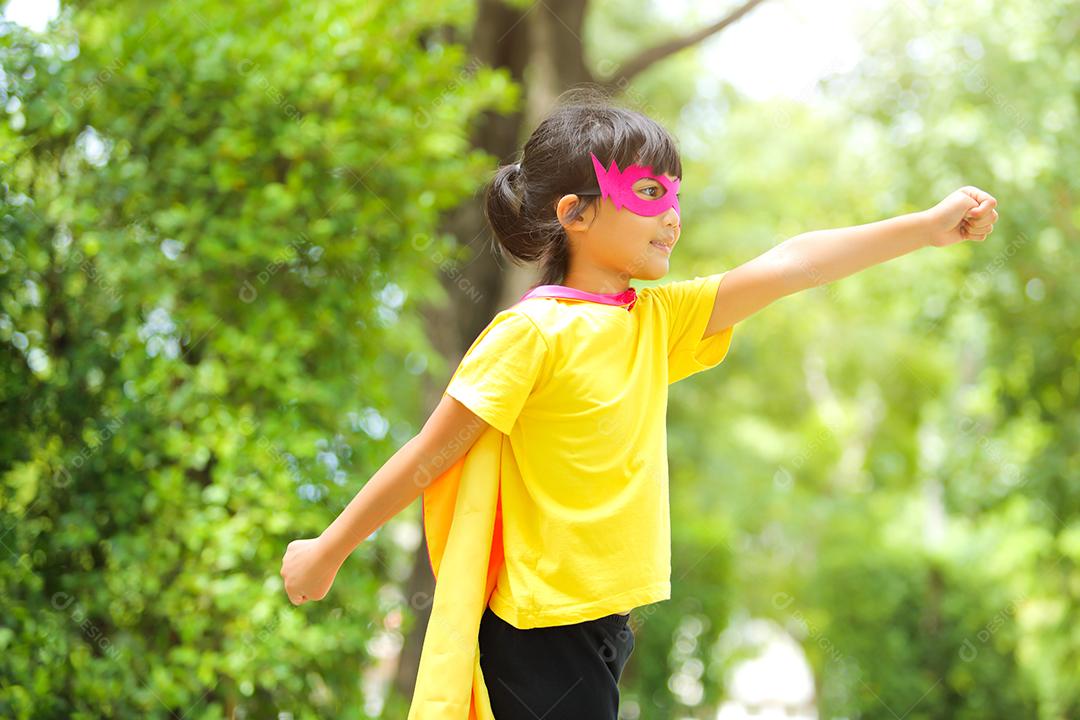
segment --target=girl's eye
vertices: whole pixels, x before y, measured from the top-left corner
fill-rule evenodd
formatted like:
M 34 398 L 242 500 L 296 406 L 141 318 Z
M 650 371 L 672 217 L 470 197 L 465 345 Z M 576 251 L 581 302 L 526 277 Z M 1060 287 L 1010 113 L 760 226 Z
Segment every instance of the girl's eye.
M 645 192 L 652 191 L 655 193 L 650 197 L 655 198 L 661 197 L 664 193 L 664 189 L 660 186 L 654 185 L 649 185 L 640 189 L 639 192 Z

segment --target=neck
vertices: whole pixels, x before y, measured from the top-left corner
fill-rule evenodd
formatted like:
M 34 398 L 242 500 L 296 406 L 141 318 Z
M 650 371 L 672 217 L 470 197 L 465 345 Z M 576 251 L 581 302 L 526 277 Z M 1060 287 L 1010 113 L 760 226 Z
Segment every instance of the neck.
M 579 268 L 572 268 L 566 275 L 560 284 L 580 291 L 601 294 L 615 294 L 624 292 L 630 288 L 629 281 L 630 277 L 624 273 L 603 268 L 595 267 L 587 269 Z

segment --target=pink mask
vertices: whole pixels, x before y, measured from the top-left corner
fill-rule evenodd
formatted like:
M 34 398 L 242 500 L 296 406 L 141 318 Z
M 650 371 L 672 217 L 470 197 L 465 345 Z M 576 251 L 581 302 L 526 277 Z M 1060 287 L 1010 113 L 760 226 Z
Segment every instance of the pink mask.
M 616 161 L 612 160 L 610 168 L 605 170 L 602 163 L 590 152 L 602 197 L 610 197 L 617 210 L 623 207 L 640 216 L 656 216 L 665 212 L 670 208 L 674 208 L 677 214 L 681 214 L 677 195 L 682 179 L 670 180 L 662 174 L 654 173 L 652 168 L 638 165 L 630 165 L 624 171 L 619 170 Z M 665 188 L 665 193 L 660 197 L 652 199 L 641 198 L 633 190 L 634 183 L 643 178 L 653 179 Z

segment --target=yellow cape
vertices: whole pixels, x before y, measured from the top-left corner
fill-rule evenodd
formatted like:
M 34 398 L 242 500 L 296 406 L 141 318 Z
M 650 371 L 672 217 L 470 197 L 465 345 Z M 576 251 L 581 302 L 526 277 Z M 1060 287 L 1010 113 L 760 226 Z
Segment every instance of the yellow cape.
M 478 637 L 480 622 L 494 588 L 503 557 L 500 492 L 502 455 L 510 450 L 507 436 L 490 426 L 457 462 L 428 485 L 422 496 L 423 523 L 432 569 L 436 582 L 431 614 L 424 641 L 408 720 L 495 720 L 481 669 Z

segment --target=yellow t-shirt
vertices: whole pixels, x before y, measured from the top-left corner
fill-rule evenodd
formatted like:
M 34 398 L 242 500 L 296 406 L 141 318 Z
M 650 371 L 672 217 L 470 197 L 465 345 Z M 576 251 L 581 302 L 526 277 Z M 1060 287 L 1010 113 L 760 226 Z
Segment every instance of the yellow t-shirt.
M 495 614 L 519 629 L 577 623 L 670 598 L 670 519 L 666 433 L 668 384 L 721 363 L 730 347 L 732 326 L 701 341 L 724 272 L 640 289 L 633 308 L 574 299 L 533 297 L 498 313 L 474 341 L 451 378 L 445 391 L 508 437 L 510 450 L 500 459 L 504 560 L 489 605 Z

